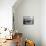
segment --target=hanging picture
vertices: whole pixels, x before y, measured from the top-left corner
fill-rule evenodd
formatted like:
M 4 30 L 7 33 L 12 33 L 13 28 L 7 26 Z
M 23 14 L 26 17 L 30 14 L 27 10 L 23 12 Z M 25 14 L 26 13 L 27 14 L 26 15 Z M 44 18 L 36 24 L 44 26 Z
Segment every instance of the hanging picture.
M 33 25 L 34 23 L 34 16 L 23 16 L 23 24 L 26 25 Z

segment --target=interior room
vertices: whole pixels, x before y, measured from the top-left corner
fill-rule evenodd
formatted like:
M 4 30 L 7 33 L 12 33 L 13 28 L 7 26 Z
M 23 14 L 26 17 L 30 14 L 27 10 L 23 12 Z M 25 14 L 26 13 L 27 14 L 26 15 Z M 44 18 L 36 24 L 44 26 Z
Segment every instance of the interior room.
M 0 46 L 46 46 L 46 0 L 0 0 Z

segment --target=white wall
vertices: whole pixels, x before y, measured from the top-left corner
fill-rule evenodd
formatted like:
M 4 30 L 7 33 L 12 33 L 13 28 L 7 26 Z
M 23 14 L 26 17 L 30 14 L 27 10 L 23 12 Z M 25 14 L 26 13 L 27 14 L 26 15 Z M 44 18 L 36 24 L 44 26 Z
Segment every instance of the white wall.
M 42 42 L 42 46 L 46 46 L 46 0 L 42 0 L 41 3 L 41 16 L 42 14 L 41 19 L 41 36 L 42 40 L 41 38 Z
M 17 32 L 22 32 L 24 37 L 24 38 L 28 37 L 26 38 L 31 39 L 35 41 L 36 45 L 37 46 L 41 46 L 41 32 L 40 34 L 41 30 L 41 0 L 23 0 L 23 2 L 12 10 L 16 10 L 14 11 L 15 21 L 15 29 L 19 31 Z M 23 16 L 34 16 L 34 25 L 23 25 Z M 14 4 L 14 6 L 15 6 L 15 5 Z
M 0 0 L 0 27 L 6 27 L 10 29 L 12 28 L 12 7 L 16 1 L 17 0 Z

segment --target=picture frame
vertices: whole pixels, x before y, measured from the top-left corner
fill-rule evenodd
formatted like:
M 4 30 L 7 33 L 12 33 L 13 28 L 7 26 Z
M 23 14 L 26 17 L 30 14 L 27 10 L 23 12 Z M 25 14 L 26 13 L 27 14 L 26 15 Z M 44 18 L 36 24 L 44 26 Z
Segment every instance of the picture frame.
M 26 25 L 33 25 L 34 23 L 34 16 L 23 16 L 23 24 Z

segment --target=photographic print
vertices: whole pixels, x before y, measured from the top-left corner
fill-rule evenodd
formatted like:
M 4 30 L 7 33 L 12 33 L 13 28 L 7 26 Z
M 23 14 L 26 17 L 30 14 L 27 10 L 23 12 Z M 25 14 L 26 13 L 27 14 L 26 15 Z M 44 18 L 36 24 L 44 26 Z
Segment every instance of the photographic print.
M 33 25 L 34 23 L 34 16 L 23 16 L 23 24 L 26 25 Z

